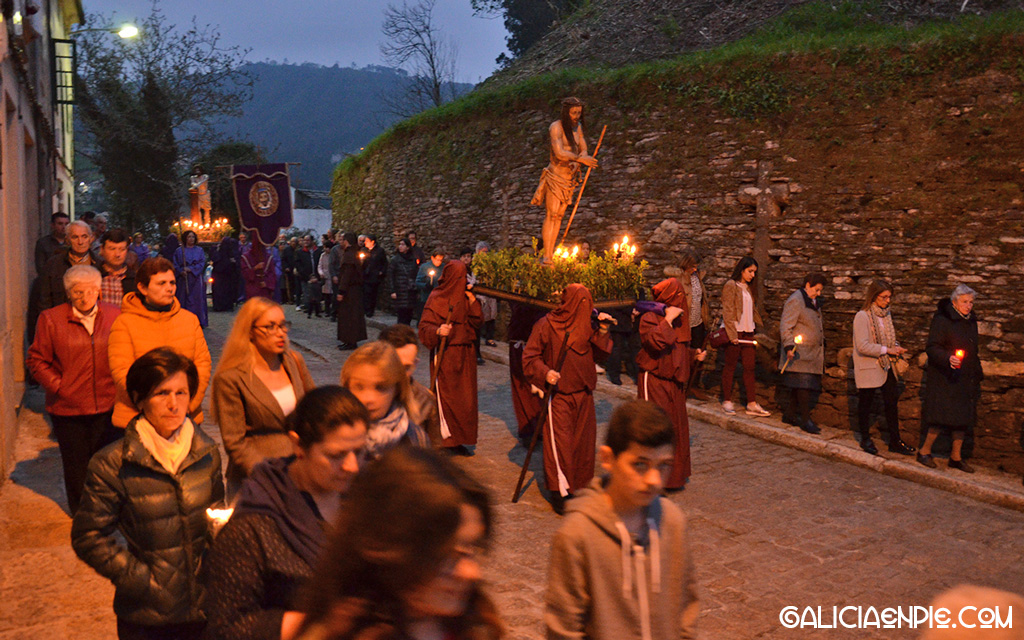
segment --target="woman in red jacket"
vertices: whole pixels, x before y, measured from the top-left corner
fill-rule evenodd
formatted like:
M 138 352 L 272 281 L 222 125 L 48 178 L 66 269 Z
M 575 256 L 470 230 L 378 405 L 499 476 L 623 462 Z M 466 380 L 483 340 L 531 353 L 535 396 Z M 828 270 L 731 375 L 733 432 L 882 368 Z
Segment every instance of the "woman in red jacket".
M 437 399 L 441 426 L 442 447 L 465 454 L 469 453 L 465 445 L 475 445 L 477 441 L 478 423 L 476 332 L 483 323 L 481 305 L 467 288 L 467 267 L 462 261 L 454 260 L 445 265 L 438 286 L 431 291 L 426 303 L 418 327 L 420 341 L 431 351 L 431 370 L 435 379 L 434 392 Z M 437 351 L 443 338 L 446 346 L 440 356 L 440 367 L 437 366 Z
M 46 411 L 50 417 L 61 455 L 66 490 L 71 516 L 77 511 L 81 498 L 88 463 L 93 454 L 118 437 L 111 424 L 115 392 L 107 354 L 108 339 L 114 319 L 120 314 L 120 307 L 98 301 L 102 276 L 96 268 L 86 265 L 77 265 L 68 269 L 62 277 L 69 301 L 45 311 L 39 317 L 34 340 L 28 352 L 27 364 L 33 376 L 46 391 Z

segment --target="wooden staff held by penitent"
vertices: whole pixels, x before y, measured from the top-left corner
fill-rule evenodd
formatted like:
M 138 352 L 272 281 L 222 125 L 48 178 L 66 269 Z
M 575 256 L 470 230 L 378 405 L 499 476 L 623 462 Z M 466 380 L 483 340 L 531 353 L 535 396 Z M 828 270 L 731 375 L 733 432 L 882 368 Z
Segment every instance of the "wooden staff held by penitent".
M 448 336 L 444 335 L 441 339 L 437 352 L 435 355 L 433 365 L 431 371 L 430 390 L 436 392 L 435 387 L 436 378 L 439 371 Z M 453 312 L 453 305 L 449 305 L 448 315 L 444 323 L 446 325 L 450 324 Z
M 564 233 L 563 234 L 560 244 L 564 244 L 570 226 L 579 206 L 582 195 L 590 175 L 592 167 L 588 167 L 574 206 L 572 211 Z M 599 151 L 604 136 L 607 129 L 607 124 L 603 128 L 592 157 L 596 157 Z
M 546 423 L 553 395 L 557 386 L 557 382 L 553 384 L 549 383 L 545 385 L 543 403 L 537 418 L 534 431 L 512 499 L 512 503 L 517 503 L 531 459 L 539 438 L 540 433 Z M 567 346 L 570 332 L 566 331 L 554 369 L 559 375 L 564 364 L 568 350 Z

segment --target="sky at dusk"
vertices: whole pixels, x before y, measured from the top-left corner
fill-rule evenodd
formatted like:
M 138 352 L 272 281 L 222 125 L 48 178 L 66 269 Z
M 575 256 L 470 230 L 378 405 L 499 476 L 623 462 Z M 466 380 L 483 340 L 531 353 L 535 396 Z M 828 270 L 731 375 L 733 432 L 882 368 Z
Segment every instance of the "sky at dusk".
M 291 2 L 263 0 L 163 0 L 158 5 L 171 25 L 189 26 L 194 15 L 201 25 L 210 24 L 219 27 L 223 44 L 251 48 L 248 61 L 259 62 L 268 59 L 293 63 L 312 62 L 329 66 L 337 63 L 343 66 L 381 64 L 379 49 L 385 0 L 306 0 Z M 476 83 L 488 77 L 495 68 L 495 58 L 505 50 L 505 30 L 501 20 L 473 17 L 469 0 L 437 0 L 435 18 L 442 30 L 459 44 L 458 81 Z M 83 0 L 83 10 L 92 16 L 111 17 L 116 24 L 150 15 L 151 0 Z

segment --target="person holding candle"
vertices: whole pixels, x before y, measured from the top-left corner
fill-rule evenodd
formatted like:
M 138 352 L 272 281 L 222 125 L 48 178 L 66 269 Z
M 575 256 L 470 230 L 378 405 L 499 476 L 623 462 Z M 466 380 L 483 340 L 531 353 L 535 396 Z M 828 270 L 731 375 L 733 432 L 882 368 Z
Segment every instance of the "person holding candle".
M 445 252 L 441 247 L 436 246 L 431 250 L 429 260 L 416 260 L 419 267 L 416 278 L 416 286 L 419 292 L 419 300 L 414 318 L 419 319 L 422 313 L 423 308 L 430 293 L 439 282 L 445 261 Z M 417 257 L 415 251 L 411 251 L 413 258 Z
M 330 384 L 311 391 L 300 400 L 288 423 L 292 452 L 288 457 L 270 458 L 257 465 L 243 485 L 233 512 L 215 539 L 205 564 L 205 580 L 208 594 L 204 609 L 208 617 L 207 640 L 248 640 L 290 637 L 301 621 L 297 599 L 302 586 L 312 577 L 349 486 L 366 459 L 368 411 L 351 392 Z
M 168 347 L 151 350 L 136 360 L 127 373 L 126 386 L 131 402 L 141 410 L 126 426 L 123 438 L 99 451 L 90 461 L 82 501 L 72 521 L 71 542 L 78 557 L 114 583 L 118 639 L 200 639 L 206 622 L 201 606 L 205 594 L 198 574 L 212 529 L 206 511 L 224 500 L 224 489 L 218 445 L 188 419 L 189 404 L 199 388 L 199 374 L 194 362 Z
M 917 450 L 903 442 L 899 434 L 898 407 L 899 390 L 893 361 L 907 352 L 896 339 L 890 308 L 893 295 L 893 286 L 887 280 L 877 279 L 870 284 L 861 310 L 856 314 L 853 324 L 853 359 L 855 380 L 858 391 L 858 428 L 861 449 L 872 455 L 879 453 L 870 436 L 870 414 L 876 390 L 881 391 L 889 439 L 889 451 L 903 455 L 911 455 Z
M 388 277 L 391 290 L 390 297 L 396 313 L 398 324 L 411 325 L 417 302 L 416 279 L 418 271 L 418 267 L 407 239 L 401 238 L 397 244 L 397 254 L 392 258 L 388 270 Z
M 823 327 L 820 296 L 825 283 L 825 276 L 820 273 L 810 273 L 804 277 L 802 288 L 791 294 L 784 305 L 780 322 L 780 337 L 782 348 L 779 364 L 784 386 L 790 390 L 790 401 L 783 413 L 783 421 L 812 434 L 820 434 L 820 428 L 810 419 L 810 401 L 812 393 L 820 393 L 825 357 Z
M 977 406 L 983 374 L 978 353 L 978 321 L 973 309 L 977 293 L 965 284 L 958 284 L 950 296 L 941 300 L 931 323 L 926 350 L 928 361 L 926 371 L 922 418 L 922 430 L 925 438 L 917 458 L 918 462 L 931 468 L 937 467 L 932 455 L 932 448 L 940 434 L 949 433 L 952 441 L 948 467 L 972 474 L 974 469 L 962 457 L 965 437 L 973 437 L 973 430 L 977 420 Z
M 752 256 L 745 256 L 738 261 L 730 278 L 724 286 L 722 296 L 723 322 L 731 344 L 726 345 L 722 379 L 723 412 L 734 416 L 735 409 L 731 399 L 734 374 L 737 362 L 742 356 L 743 378 L 747 401 L 746 415 L 765 417 L 771 414 L 756 402 L 755 347 L 754 333 L 757 325 L 761 324 L 761 317 L 757 309 L 757 281 L 758 263 Z

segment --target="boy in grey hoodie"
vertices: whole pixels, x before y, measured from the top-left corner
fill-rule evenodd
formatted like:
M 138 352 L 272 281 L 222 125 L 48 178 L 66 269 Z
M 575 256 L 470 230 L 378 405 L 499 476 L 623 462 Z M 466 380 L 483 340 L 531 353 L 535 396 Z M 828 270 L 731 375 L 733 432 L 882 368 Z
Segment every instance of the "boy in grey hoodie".
M 671 471 L 674 451 L 672 422 L 658 406 L 644 400 L 634 400 L 617 407 L 611 418 L 605 445 L 599 449 L 600 462 L 607 475 L 596 480 L 567 505 L 568 514 L 552 542 L 544 620 L 547 640 L 675 640 L 695 637 L 695 623 L 699 607 L 685 518 L 679 507 L 660 495 L 666 478 Z

